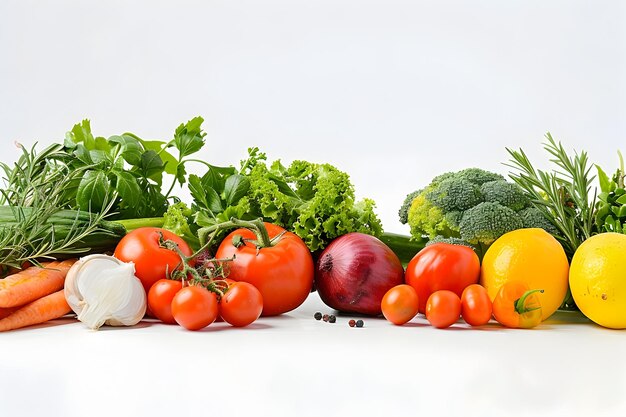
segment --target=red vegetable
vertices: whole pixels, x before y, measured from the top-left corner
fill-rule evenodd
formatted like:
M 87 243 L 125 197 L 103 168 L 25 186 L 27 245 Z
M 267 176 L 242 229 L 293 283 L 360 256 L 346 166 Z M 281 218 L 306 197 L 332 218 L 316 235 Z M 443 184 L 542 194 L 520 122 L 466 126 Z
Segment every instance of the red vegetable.
M 323 302 L 329 306 L 340 311 L 373 315 L 381 315 L 381 304 L 383 297 L 388 290 L 397 285 L 403 284 L 403 268 L 398 258 L 392 250 L 378 239 L 372 236 L 360 233 L 350 233 L 336 239 L 322 252 L 317 263 L 315 280 L 317 290 Z
M 408 264 L 405 277 L 407 283 L 416 289 L 419 299 L 419 311 L 424 314 L 427 301 L 431 294 L 439 290 L 450 290 L 460 297 L 467 286 L 478 282 L 480 274 L 480 263 L 478 257 L 473 250 L 469 247 L 444 243 L 438 243 L 426 247 L 417 254 Z
M 425 312 L 427 320 L 436 328 L 446 328 L 452 325 L 459 319 L 461 311 L 461 300 L 454 292 L 446 290 L 440 290 L 433 293 L 428 299 L 426 305 Z
M 171 307 L 173 316 L 176 322 L 187 330 L 199 330 L 211 324 L 216 320 L 218 313 L 218 306 L 217 295 L 203 287 L 195 286 L 190 286 L 182 289 L 174 296 Z
M 390 289 L 384 296 L 381 305 L 383 316 L 392 323 L 398 325 L 403 325 L 415 317 L 418 312 L 418 295 L 414 288 L 406 284 L 401 284 Z
M 222 241 L 216 254 L 216 258 L 222 259 L 236 257 L 233 261 L 229 263 L 229 278 L 234 280 L 247 282 L 255 286 L 261 293 L 263 301 L 262 316 L 269 316 L 278 315 L 293 310 L 302 304 L 309 294 L 312 286 L 314 267 L 311 254 L 306 245 L 298 236 L 276 225 L 265 223 L 266 234 L 259 230 L 252 231 L 246 228 L 236 230 L 230 234 Z M 262 240 L 276 239 L 270 244 Z M 255 239 L 262 247 L 256 248 Z
M 193 253 L 190 248 L 184 240 L 173 233 L 163 229 L 151 227 L 143 227 L 132 231 L 122 238 L 115 249 L 114 256 L 118 259 L 124 262 L 133 262 L 135 265 L 135 274 L 141 281 L 147 294 L 152 285 L 160 279 L 166 278 L 167 271 L 172 271 L 180 264 L 181 260 L 179 256 L 176 252 L 160 246 L 159 242 L 161 237 L 165 240 L 172 240 L 177 244 L 184 255 L 189 256 Z
M 465 288 L 461 297 L 461 315 L 466 322 L 472 326 L 480 326 L 488 323 L 492 315 L 492 303 L 485 288 L 478 284 L 472 284 Z
M 246 282 L 237 282 L 229 286 L 226 292 L 221 298 L 219 305 L 219 313 L 222 319 L 228 323 L 236 327 L 244 327 L 252 323 L 259 318 L 263 309 L 263 299 L 261 294 L 255 286 Z
M 172 313 L 171 305 L 174 297 L 182 288 L 182 282 L 180 281 L 165 279 L 161 279 L 153 284 L 148 293 L 148 306 L 152 314 L 161 321 L 168 324 L 177 324 Z

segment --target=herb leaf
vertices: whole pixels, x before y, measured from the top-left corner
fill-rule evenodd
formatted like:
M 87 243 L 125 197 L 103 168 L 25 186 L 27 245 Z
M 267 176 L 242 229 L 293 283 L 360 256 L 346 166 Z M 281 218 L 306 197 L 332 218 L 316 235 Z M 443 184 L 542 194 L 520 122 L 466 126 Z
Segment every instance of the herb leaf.
M 139 201 L 142 195 L 142 191 L 138 184 L 136 179 L 133 175 L 125 171 L 120 172 L 115 173 L 117 181 L 116 184 L 116 188 L 119 195 L 127 206 L 133 207 L 139 204 Z
M 102 210 L 108 195 L 110 186 L 106 176 L 104 172 L 99 170 L 90 170 L 85 172 L 85 174 L 78 187 L 76 198 L 77 205 L 81 210 L 92 211 L 96 212 Z
M 181 159 L 198 151 L 203 147 L 204 143 L 205 132 L 203 132 L 201 126 L 204 120 L 202 117 L 199 116 L 192 119 L 185 124 L 182 124 L 176 129 L 174 137 L 174 145 L 179 150 Z
M 239 200 L 244 196 L 245 196 L 250 188 L 250 181 L 245 176 L 238 174 L 234 174 L 236 175 L 229 176 L 226 180 L 224 188 L 224 196 L 227 206 L 236 205 Z

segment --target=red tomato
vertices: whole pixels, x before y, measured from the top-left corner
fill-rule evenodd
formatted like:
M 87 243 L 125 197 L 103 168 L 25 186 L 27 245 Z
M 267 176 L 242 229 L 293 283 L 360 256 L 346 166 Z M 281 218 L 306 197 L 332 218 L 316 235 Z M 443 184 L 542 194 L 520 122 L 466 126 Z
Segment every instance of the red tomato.
M 492 312 L 492 303 L 485 288 L 478 284 L 472 284 L 465 288 L 461 297 L 461 315 L 466 322 L 472 326 L 480 326 L 488 323 L 491 318 Z
M 174 296 L 171 307 L 173 316 L 176 322 L 188 330 L 199 330 L 209 325 L 214 322 L 218 314 L 218 303 L 216 294 L 202 287 L 196 286 L 190 286 L 182 289 Z
M 452 325 L 459 319 L 461 311 L 461 300 L 454 292 L 447 290 L 439 290 L 430 295 L 426 304 L 426 318 L 435 328 L 446 328 Z
M 224 291 L 228 290 L 233 284 L 238 282 L 229 278 L 221 278 L 219 279 L 225 281 L 226 285 L 227 288 L 219 288 Z M 222 317 L 218 314 L 218 317 L 216 318 L 216 322 L 222 322 L 224 321 Z
M 171 307 L 173 298 L 182 288 L 182 282 L 180 281 L 165 279 L 161 279 L 153 284 L 148 293 L 148 306 L 151 312 L 151 314 L 163 322 L 169 324 L 177 324 L 173 316 Z
M 306 245 L 298 236 L 290 232 L 286 232 L 270 247 L 265 247 L 258 250 L 254 244 L 247 241 L 238 248 L 233 245 L 233 235 L 240 235 L 245 239 L 256 239 L 254 233 L 247 229 L 238 229 L 230 234 L 222 241 L 216 254 L 216 258 L 220 259 L 236 257 L 229 265 L 230 269 L 229 278 L 250 283 L 260 291 L 263 299 L 263 316 L 269 316 L 278 315 L 293 310 L 302 304 L 309 294 L 312 286 L 314 273 L 314 265 L 311 254 Z M 278 226 L 265 223 L 270 239 L 286 231 Z
M 176 235 L 166 230 L 152 227 L 143 227 L 132 231 L 122 238 L 115 249 L 114 256 L 118 259 L 125 262 L 133 262 L 135 265 L 135 274 L 141 281 L 147 294 L 153 284 L 160 279 L 166 278 L 166 271 L 171 271 L 175 269 L 181 261 L 179 255 L 173 251 L 159 246 L 160 233 L 164 240 L 171 240 L 177 243 L 183 254 L 189 257 L 192 253 L 190 248 L 184 240 Z
M 382 300 L 381 305 L 381 309 L 384 317 L 393 324 L 400 325 L 404 324 L 411 320 L 418 312 L 419 301 L 417 293 L 414 288 L 409 285 L 402 284 L 394 287 L 387 291 Z
M 259 290 L 254 286 L 246 282 L 237 282 L 230 286 L 226 293 L 222 297 L 219 304 L 219 313 L 223 320 L 236 327 L 244 327 L 252 323 L 259 318 L 263 309 L 263 299 Z
M 416 289 L 419 299 L 419 312 L 425 313 L 426 302 L 431 294 L 439 290 L 451 290 L 459 297 L 467 286 L 478 282 L 480 274 L 480 263 L 478 257 L 473 250 L 469 247 L 444 243 L 439 243 L 428 246 L 419 252 L 408 264 L 405 275 L 405 282 Z

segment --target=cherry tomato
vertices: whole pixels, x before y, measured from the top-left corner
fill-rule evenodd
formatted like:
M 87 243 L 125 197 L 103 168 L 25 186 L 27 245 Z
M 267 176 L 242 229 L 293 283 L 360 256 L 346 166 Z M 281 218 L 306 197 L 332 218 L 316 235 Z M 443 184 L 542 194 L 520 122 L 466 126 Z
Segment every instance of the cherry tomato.
M 382 313 L 385 318 L 392 323 L 398 325 L 403 325 L 412 319 L 418 312 L 419 301 L 417 293 L 414 288 L 409 285 L 401 284 L 394 287 L 387 291 L 383 297 L 381 304 Z
M 202 287 L 196 286 L 190 286 L 182 289 L 174 296 L 171 307 L 173 316 L 176 322 L 183 327 L 189 330 L 199 330 L 209 325 L 214 322 L 218 314 L 218 302 L 216 294 Z
M 461 297 L 461 315 L 466 322 L 472 326 L 480 326 L 488 323 L 491 318 L 492 312 L 492 303 L 485 288 L 478 284 L 472 284 L 465 288 Z
M 459 319 L 461 311 L 461 301 L 457 294 L 448 290 L 440 290 L 433 293 L 428 299 L 426 305 L 426 318 L 435 328 L 446 328 L 452 325 Z
M 135 265 L 135 274 L 141 281 L 147 294 L 152 285 L 160 279 L 166 278 L 166 272 L 174 270 L 179 264 L 181 260 L 178 254 L 171 250 L 160 247 L 159 242 L 161 234 L 164 240 L 171 240 L 178 244 L 180 249 L 184 255 L 189 256 L 193 253 L 190 248 L 184 240 L 176 235 L 166 230 L 152 227 L 143 227 L 132 231 L 122 238 L 115 249 L 114 256 L 118 259 L 125 262 L 133 262 Z
M 250 283 L 260 291 L 263 299 L 263 316 L 269 316 L 278 315 L 293 310 L 302 304 L 309 294 L 312 286 L 314 273 L 314 264 L 310 251 L 304 242 L 296 235 L 276 225 L 264 223 L 270 238 L 274 238 L 283 233 L 272 246 L 258 249 L 250 240 L 256 239 L 255 233 L 247 229 L 238 229 L 227 236 L 220 245 L 215 257 L 220 259 L 236 257 L 229 265 L 230 269 L 229 278 Z M 247 240 L 238 247 L 234 246 L 233 238 L 236 234 Z
M 531 328 L 537 326 L 542 320 L 542 313 L 540 301 L 537 293 L 544 291 L 537 289 L 530 289 L 526 283 L 519 281 L 508 281 L 499 290 L 493 302 L 493 314 L 495 319 L 501 324 L 507 327 L 514 328 Z
M 416 289 L 419 299 L 419 312 L 425 312 L 426 302 L 431 294 L 439 290 L 451 290 L 459 297 L 467 286 L 478 282 L 480 274 L 480 262 L 475 252 L 469 247 L 444 243 L 438 243 L 428 246 L 419 252 L 408 264 L 405 275 L 405 282 Z
M 160 279 L 152 285 L 148 293 L 148 304 L 151 314 L 163 322 L 169 324 L 176 324 L 171 307 L 173 298 L 182 288 L 182 282 L 180 281 L 165 279 Z
M 226 293 L 222 297 L 219 304 L 219 313 L 223 320 L 236 327 L 244 327 L 252 323 L 259 318 L 263 309 L 263 299 L 259 290 L 254 286 L 246 282 L 237 282 L 230 286 Z

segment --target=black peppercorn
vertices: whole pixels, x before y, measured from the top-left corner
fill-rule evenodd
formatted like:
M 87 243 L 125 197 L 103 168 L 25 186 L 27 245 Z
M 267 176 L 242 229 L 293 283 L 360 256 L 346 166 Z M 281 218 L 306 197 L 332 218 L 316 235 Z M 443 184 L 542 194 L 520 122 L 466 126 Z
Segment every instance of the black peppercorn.
M 321 320 L 322 318 L 322 314 L 321 312 L 317 312 L 314 314 L 314 318 L 317 320 Z
M 330 315 L 328 319 L 329 323 L 335 323 L 336 321 L 336 316 L 334 315 Z
M 363 327 L 364 324 L 363 320 L 360 319 L 356 321 L 356 327 Z

